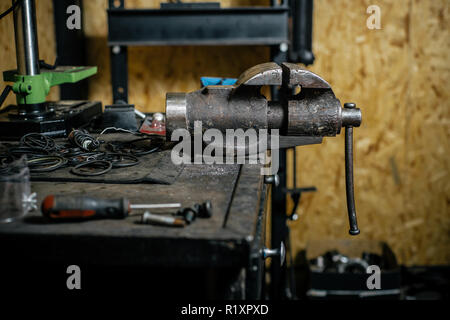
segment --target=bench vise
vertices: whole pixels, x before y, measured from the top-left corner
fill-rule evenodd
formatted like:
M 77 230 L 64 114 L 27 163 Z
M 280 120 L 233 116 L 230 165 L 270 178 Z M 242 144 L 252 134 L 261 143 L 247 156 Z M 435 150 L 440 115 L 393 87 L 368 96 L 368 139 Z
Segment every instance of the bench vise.
M 357 225 L 354 197 L 353 176 L 353 127 L 359 127 L 362 120 L 361 111 L 352 103 L 346 103 L 343 108 L 327 82 L 319 76 L 292 63 L 282 63 L 281 65 L 271 62 L 257 65 L 245 71 L 238 79 L 235 85 L 228 85 L 208 86 L 196 91 L 188 93 L 167 93 L 166 100 L 166 132 L 169 141 L 174 130 L 182 128 L 193 134 L 196 121 L 201 121 L 203 130 L 212 129 L 217 129 L 224 133 L 229 129 L 256 129 L 279 130 L 279 148 L 285 148 L 303 145 L 321 143 L 323 137 L 335 136 L 341 132 L 341 128 L 345 126 L 345 156 L 347 203 L 351 235 L 356 235 L 360 232 Z M 279 89 L 279 98 L 275 100 L 268 100 L 261 92 L 262 86 L 274 86 Z

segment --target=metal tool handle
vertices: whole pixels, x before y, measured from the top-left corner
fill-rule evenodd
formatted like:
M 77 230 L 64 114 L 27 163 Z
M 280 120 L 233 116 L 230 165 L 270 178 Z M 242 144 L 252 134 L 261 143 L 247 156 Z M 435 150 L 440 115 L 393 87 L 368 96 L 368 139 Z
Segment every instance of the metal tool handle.
M 348 211 L 349 223 L 350 228 L 349 233 L 351 235 L 358 235 L 360 231 L 357 224 L 356 210 L 355 206 L 354 193 L 353 164 L 353 126 L 349 124 L 345 126 L 345 157 L 346 189 L 347 207 Z M 349 109 L 353 109 L 357 106 L 353 103 L 346 103 L 343 108 Z
M 121 219 L 127 217 L 130 210 L 129 207 L 130 205 L 128 200 L 124 198 L 116 199 L 101 199 L 92 197 L 84 196 L 54 195 L 49 195 L 43 200 L 41 209 L 44 216 L 51 219 L 75 219 L 98 218 Z

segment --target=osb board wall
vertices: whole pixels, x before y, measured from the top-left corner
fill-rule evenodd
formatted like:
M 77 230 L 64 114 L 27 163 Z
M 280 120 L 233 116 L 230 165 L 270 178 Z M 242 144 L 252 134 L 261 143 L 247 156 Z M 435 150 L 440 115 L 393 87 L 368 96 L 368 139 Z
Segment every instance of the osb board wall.
M 448 263 L 450 259 L 449 226 L 450 165 L 449 126 L 449 52 L 450 40 L 449 25 L 450 1 L 331 1 L 315 1 L 314 48 L 317 60 L 311 69 L 327 79 L 342 102 L 353 101 L 363 110 L 363 126 L 355 130 L 355 172 L 356 204 L 362 239 L 386 240 L 402 263 L 415 264 Z M 344 159 L 344 141 L 342 136 L 336 139 L 329 138 L 321 145 L 298 148 L 298 184 L 303 185 L 315 185 L 320 192 L 304 195 L 299 211 L 300 219 L 293 224 L 292 238 L 297 248 L 305 247 L 307 240 L 345 238 L 348 227 L 345 202 Z M 366 29 L 366 7 L 376 3 L 381 9 L 381 30 Z
M 210 75 L 219 75 L 235 77 L 250 66 L 267 61 L 270 57 L 268 47 L 235 47 L 231 46 L 211 47 L 185 46 L 177 46 L 173 47 L 132 47 L 128 48 L 129 90 L 129 101 L 142 111 L 165 111 L 165 92 L 178 92 L 198 90 L 201 76 Z M 92 98 L 99 99 L 107 104 L 112 102 L 112 93 L 110 85 L 110 77 L 109 52 L 106 39 L 107 33 L 107 19 L 106 10 L 108 5 L 106 0 L 91 0 L 83 2 L 85 13 L 84 20 L 85 32 L 88 37 L 88 62 L 99 67 L 100 73 L 90 81 L 90 92 Z M 158 8 L 162 1 L 148 0 L 125 0 L 125 8 Z M 230 0 L 221 2 L 223 7 L 250 5 L 268 5 L 269 1 L 265 0 Z
M 363 111 L 363 126 L 355 130 L 355 164 L 356 202 L 361 233 L 360 238 L 388 241 L 401 263 L 412 264 L 450 263 L 449 178 L 449 64 L 449 0 L 424 1 L 418 0 L 354 0 L 348 1 L 316 0 L 314 18 L 314 50 L 317 62 L 310 68 L 329 81 L 335 93 L 343 101 L 354 101 Z M 270 58 L 268 49 L 263 47 L 189 47 L 137 47 L 129 49 L 129 98 L 141 111 L 164 111 L 165 92 L 194 90 L 198 88 L 200 75 L 237 76 L 248 67 L 266 61 Z M 300 220 L 292 223 L 292 240 L 295 252 L 304 248 L 308 240 L 349 238 L 346 213 L 344 175 L 344 139 L 340 136 L 336 138 L 326 138 L 321 145 L 297 148 L 297 184 L 301 186 L 315 185 L 319 191 L 312 194 L 304 194 L 298 211 Z M 107 44 L 106 0 L 84 0 L 84 30 L 88 38 L 87 51 L 89 64 L 99 66 L 99 74 L 89 80 L 90 99 L 100 100 L 105 104 L 111 103 L 109 56 Z M 51 0 L 37 0 L 38 31 L 41 57 L 51 62 L 54 58 L 54 35 L 47 30 L 52 23 Z M 12 17 L 0 20 L 0 70 L 15 68 Z M 366 8 L 374 3 L 381 8 L 381 30 L 369 30 L 366 26 Z M 151 0 L 126 0 L 127 7 L 157 8 L 160 1 Z M 267 5 L 269 1 L 231 0 L 222 2 L 222 6 Z M 0 1 L 0 10 L 6 10 L 10 1 Z

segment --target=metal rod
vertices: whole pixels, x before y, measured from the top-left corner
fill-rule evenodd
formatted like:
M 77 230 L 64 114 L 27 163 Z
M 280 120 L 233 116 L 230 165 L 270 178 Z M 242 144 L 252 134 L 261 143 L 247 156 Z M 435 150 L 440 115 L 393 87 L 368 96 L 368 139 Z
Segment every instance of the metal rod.
M 292 148 L 293 152 L 293 189 L 297 189 L 297 160 L 296 147 L 294 147 Z
M 166 208 L 180 208 L 182 204 L 178 203 L 169 203 L 167 204 L 134 204 L 130 205 L 130 209 L 147 209 Z
M 360 232 L 357 223 L 355 204 L 354 195 L 353 167 L 353 127 L 348 125 L 345 129 L 345 161 L 346 183 L 346 189 L 347 205 L 349 221 L 350 228 L 349 233 L 352 235 L 358 235 Z
M 14 20 L 15 38 L 18 73 L 22 75 L 36 75 L 40 73 L 39 66 L 39 61 L 38 44 L 36 32 L 35 4 L 34 0 L 18 0 L 21 2 L 14 8 Z

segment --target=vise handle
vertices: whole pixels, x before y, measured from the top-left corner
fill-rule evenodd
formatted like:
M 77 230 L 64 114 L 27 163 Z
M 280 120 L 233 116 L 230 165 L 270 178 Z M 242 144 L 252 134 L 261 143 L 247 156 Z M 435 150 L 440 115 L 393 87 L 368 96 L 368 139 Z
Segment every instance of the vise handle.
M 345 129 L 345 168 L 346 188 L 347 208 L 349 220 L 349 224 L 350 228 L 349 233 L 351 235 L 358 235 L 360 231 L 357 224 L 356 210 L 355 206 L 354 191 L 353 166 L 353 125 L 344 123 Z M 355 103 L 345 103 L 344 106 L 345 109 L 355 109 L 356 107 Z

